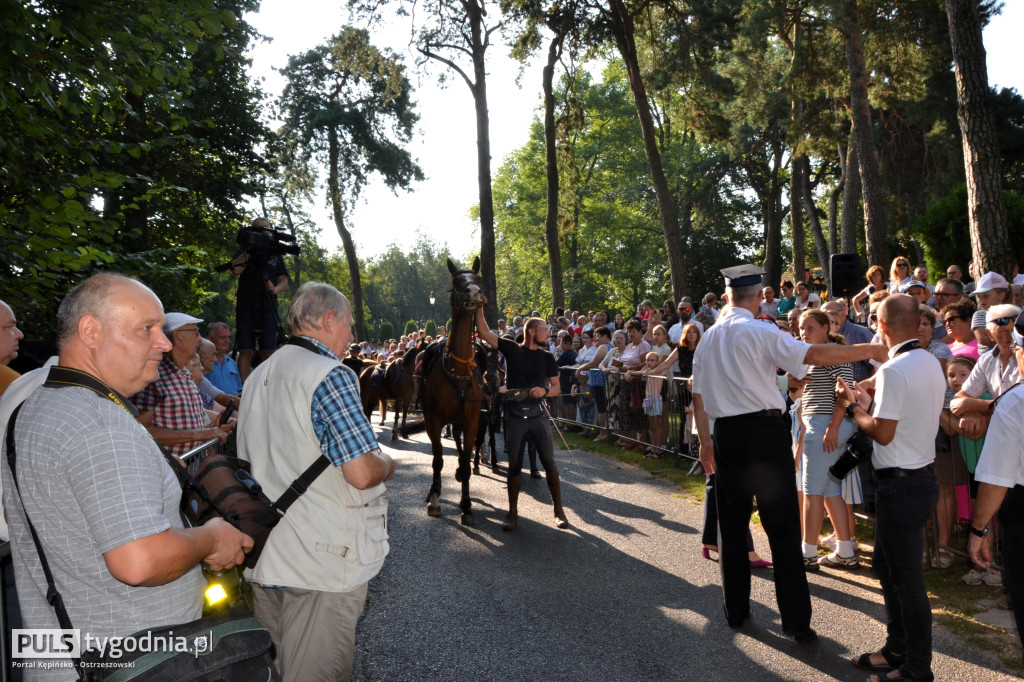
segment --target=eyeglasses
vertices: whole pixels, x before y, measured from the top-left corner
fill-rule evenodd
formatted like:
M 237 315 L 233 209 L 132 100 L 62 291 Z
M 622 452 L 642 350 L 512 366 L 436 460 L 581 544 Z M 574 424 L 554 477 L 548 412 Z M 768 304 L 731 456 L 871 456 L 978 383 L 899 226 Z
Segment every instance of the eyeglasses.
M 190 329 L 179 329 L 175 330 L 175 331 L 183 333 L 194 333 L 198 335 L 200 333 L 199 332 L 198 328 L 194 328 Z
M 1001 327 L 1006 326 L 1012 323 L 1016 319 L 1013 317 L 1001 317 L 988 321 Z
M 877 322 L 878 318 L 877 314 L 870 314 L 869 317 L 869 321 L 872 322 Z
M 897 262 L 897 267 L 909 267 L 909 264 L 904 262 L 899 262 L 898 264 Z
M 951 316 L 946 318 L 941 322 L 945 326 L 951 326 L 954 322 L 964 318 L 957 316 Z

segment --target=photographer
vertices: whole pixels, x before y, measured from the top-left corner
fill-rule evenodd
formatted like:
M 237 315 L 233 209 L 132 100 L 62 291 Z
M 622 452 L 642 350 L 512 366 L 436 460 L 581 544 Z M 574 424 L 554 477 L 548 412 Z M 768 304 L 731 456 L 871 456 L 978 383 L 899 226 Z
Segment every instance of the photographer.
M 866 653 L 853 660 L 855 666 L 871 670 L 898 669 L 901 680 L 931 680 L 932 636 L 931 609 L 923 581 L 921 560 L 925 525 L 937 505 L 938 489 L 934 464 L 935 455 L 934 440 L 942 407 L 945 384 L 939 362 L 921 347 L 917 338 L 920 321 L 918 302 L 910 296 L 896 293 L 883 301 L 878 312 L 879 331 L 890 357 L 878 370 L 873 414 L 870 410 L 870 396 L 857 384 L 853 389 L 841 378 L 837 379 L 836 399 L 857 422 L 859 428 L 874 440 L 872 461 L 875 468 L 876 488 L 876 534 L 874 569 L 881 585 L 887 614 L 887 636 L 885 645 L 878 652 Z
M 250 227 L 239 233 L 239 250 L 231 262 L 232 273 L 239 277 L 236 308 L 236 342 L 239 353 L 238 366 L 243 382 L 252 370 L 252 360 L 257 334 L 261 341 L 261 360 L 266 360 L 277 347 L 279 327 L 276 296 L 286 288 L 289 275 L 284 263 L 282 253 L 292 252 L 278 242 L 279 238 L 266 218 L 256 218 Z

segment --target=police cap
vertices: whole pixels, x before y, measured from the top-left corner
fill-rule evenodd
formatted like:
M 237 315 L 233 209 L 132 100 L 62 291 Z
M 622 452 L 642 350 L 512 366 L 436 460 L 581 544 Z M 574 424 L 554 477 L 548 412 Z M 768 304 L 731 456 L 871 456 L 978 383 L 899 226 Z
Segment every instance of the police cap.
M 744 264 L 724 269 L 720 271 L 724 277 L 726 287 L 741 287 L 750 286 L 762 283 L 762 277 L 765 273 L 763 269 L 757 266 L 748 264 Z

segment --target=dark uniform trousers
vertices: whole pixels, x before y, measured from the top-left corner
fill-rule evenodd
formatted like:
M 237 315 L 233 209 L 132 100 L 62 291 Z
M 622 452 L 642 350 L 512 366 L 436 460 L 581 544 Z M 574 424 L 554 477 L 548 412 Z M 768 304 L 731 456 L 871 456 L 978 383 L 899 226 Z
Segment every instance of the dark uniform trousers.
M 1004 564 L 1004 578 L 1011 598 L 1018 634 L 1024 647 L 1024 486 L 1017 485 L 1007 491 L 999 513 L 999 518 L 1004 530 L 1002 546 Z
M 768 537 L 774 566 L 774 581 L 783 630 L 787 633 L 799 633 L 810 626 L 811 602 L 801 549 L 801 531 L 790 434 L 782 417 L 742 415 L 717 419 L 714 426 L 714 444 L 716 472 L 720 562 L 727 618 L 738 623 L 749 613 L 751 574 L 746 546 L 746 538 L 753 507 L 753 498 L 757 498 L 761 523 Z
M 523 417 L 514 415 L 512 410 L 506 410 L 505 441 L 509 461 L 509 476 L 517 476 L 521 474 L 524 454 L 523 441 L 528 439 L 530 443 L 535 445 L 544 468 L 546 472 L 557 472 L 555 464 L 550 420 L 540 411 L 541 407 L 536 405 L 538 416 Z

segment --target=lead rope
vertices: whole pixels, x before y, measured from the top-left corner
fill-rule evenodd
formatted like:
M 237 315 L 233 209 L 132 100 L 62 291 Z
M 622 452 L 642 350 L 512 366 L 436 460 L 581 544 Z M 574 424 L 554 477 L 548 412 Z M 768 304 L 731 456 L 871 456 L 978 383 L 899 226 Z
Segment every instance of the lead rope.
M 541 405 L 544 412 L 552 424 L 555 430 L 559 435 L 566 449 L 569 453 L 572 461 L 576 467 L 578 474 L 583 482 L 589 484 L 589 481 L 583 473 L 582 468 L 575 456 L 573 449 L 568 444 L 557 422 L 551 414 L 546 402 L 542 400 Z M 594 494 L 592 490 L 587 494 L 592 498 Z

